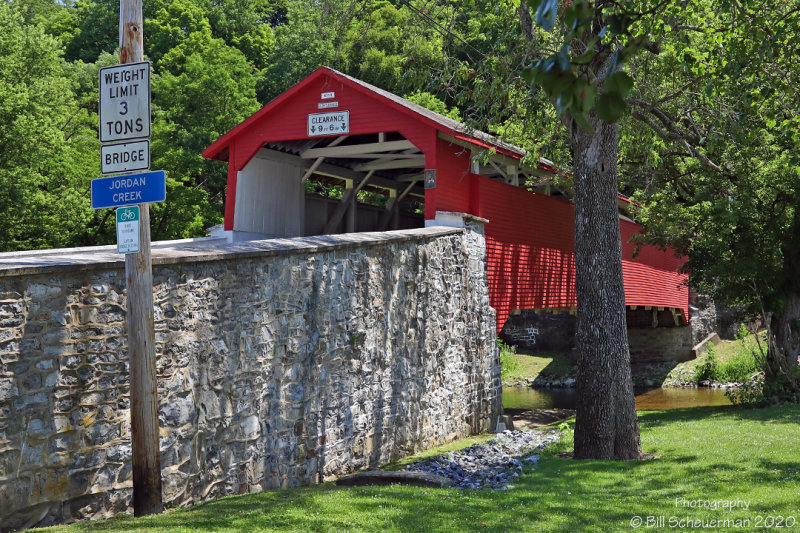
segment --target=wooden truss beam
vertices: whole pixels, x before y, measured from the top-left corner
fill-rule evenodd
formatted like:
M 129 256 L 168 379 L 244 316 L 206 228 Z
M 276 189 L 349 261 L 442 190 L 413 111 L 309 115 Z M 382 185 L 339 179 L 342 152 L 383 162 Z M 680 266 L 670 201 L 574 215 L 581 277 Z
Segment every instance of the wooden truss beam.
M 401 156 L 404 158 L 383 161 L 379 160 L 361 164 L 354 166 L 354 170 L 358 171 L 379 170 L 384 170 L 404 168 L 423 168 L 425 164 L 425 156 L 423 154 L 410 156 L 406 155 Z
M 322 163 L 326 157 L 322 156 L 317 158 L 315 162 L 312 165 L 305 173 L 301 179 L 301 182 L 304 183 Z M 338 145 L 349 136 L 340 136 L 335 139 L 328 145 L 329 147 Z
M 296 155 L 268 148 L 263 148 L 254 156 L 258 158 L 279 162 L 303 168 L 308 169 L 310 163 L 306 160 L 302 159 Z M 366 174 L 365 172 L 357 172 L 351 169 L 324 162 L 317 167 L 315 173 L 343 180 L 348 179 L 358 182 L 363 179 Z M 401 181 L 374 176 L 370 180 L 370 185 L 386 189 L 392 189 L 399 190 L 407 185 L 405 178 Z M 413 189 L 410 195 L 419 198 L 424 198 L 424 190 L 418 186 Z
M 416 148 L 410 141 L 404 140 L 392 141 L 342 146 L 331 146 L 316 148 L 311 148 L 300 153 L 300 157 L 304 159 L 311 159 L 319 157 L 327 157 L 331 158 L 357 155 L 366 158 L 372 157 L 370 154 L 375 154 Z
M 365 186 L 372 176 L 374 171 L 370 171 L 359 181 L 357 182 L 353 188 L 349 189 L 337 205 L 335 210 L 331 215 L 323 231 L 323 234 L 328 234 L 332 232 L 334 228 L 338 225 L 347 209 L 352 203 L 355 198 L 357 193 Z
M 399 204 L 408 194 L 417 182 L 411 182 L 399 195 L 390 198 L 380 219 L 377 226 L 378 231 L 385 231 L 388 227 L 390 222 L 399 210 Z

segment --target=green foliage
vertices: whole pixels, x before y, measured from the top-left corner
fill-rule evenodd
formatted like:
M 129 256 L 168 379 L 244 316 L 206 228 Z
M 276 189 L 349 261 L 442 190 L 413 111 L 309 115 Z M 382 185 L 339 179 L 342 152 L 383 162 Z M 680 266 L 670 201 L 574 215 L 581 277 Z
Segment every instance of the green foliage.
M 696 377 L 698 382 L 716 380 L 719 370 L 719 362 L 716 356 L 713 352 L 713 349 L 710 349 L 703 363 L 697 370 Z
M 632 28 L 631 5 L 621 6 L 611 3 L 595 4 L 587 0 L 574 0 L 559 11 L 557 0 L 524 0 L 533 14 L 537 25 L 549 32 L 555 31 L 556 22 L 560 17 L 558 50 L 543 54 L 533 66 L 524 70 L 522 74 L 529 83 L 542 88 L 554 104 L 559 116 L 568 116 L 582 127 L 589 129 L 587 117 L 593 110 L 601 120 L 610 123 L 617 122 L 629 109 L 626 99 L 634 84 L 633 79 L 620 69 L 639 54 L 649 37 L 645 34 L 638 35 Z
M 228 0 L 221 2 L 210 2 L 208 6 L 208 19 L 211 25 L 214 36 L 221 38 L 229 45 L 240 50 L 256 70 L 261 71 L 268 67 L 270 57 L 274 50 L 275 41 L 273 27 L 285 23 L 286 7 L 282 0 Z
M 241 51 L 212 36 L 209 25 L 202 24 L 166 53 L 160 61 L 160 74 L 153 80 L 153 105 L 156 110 L 152 143 L 154 167 L 166 170 L 169 176 L 167 202 L 153 206 L 153 237 L 160 239 L 202 235 L 205 228 L 222 222 L 222 205 L 227 179 L 226 165 L 204 159 L 201 155 L 203 149 L 259 108 L 255 95 L 257 74 Z
M 61 35 L 65 46 L 65 57 L 69 60 L 81 60 L 87 63 L 93 63 L 103 52 L 112 53 L 117 49 L 119 40 L 119 0 L 77 0 L 72 8 L 77 25 L 72 31 Z
M 519 369 L 519 363 L 516 358 L 516 347 L 510 346 L 502 340 L 498 338 L 497 342 L 500 353 L 501 374 L 501 378 L 505 379 L 514 374 Z
M 286 23 L 274 28 L 275 45 L 267 67 L 257 89 L 259 101 L 268 102 L 305 77 L 321 65 L 330 65 L 334 56 L 334 45 L 336 41 L 334 28 L 338 26 L 332 21 L 326 25 L 326 18 L 330 18 L 319 9 L 312 9 L 305 0 L 289 0 L 286 4 Z
M 462 120 L 459 109 L 456 107 L 448 107 L 446 103 L 434 95 L 426 91 L 419 90 L 405 96 L 406 99 L 412 102 L 422 106 L 429 110 L 433 111 L 447 117 L 460 122 Z
M 359 16 L 352 19 L 347 29 L 341 36 L 341 43 L 337 51 L 336 66 L 356 77 L 396 94 L 410 93 L 423 87 L 430 81 L 430 71 L 441 67 L 442 58 L 442 35 L 425 24 L 420 24 L 408 6 L 396 5 L 386 0 L 373 0 Z
M 750 381 L 754 373 L 759 371 L 758 363 L 752 352 L 742 352 L 736 356 L 727 360 L 719 366 L 717 381 L 724 382 L 744 383 Z
M 89 199 L 87 173 L 98 172 L 96 132 L 89 126 L 91 115 L 80 107 L 72 91 L 75 73 L 62 62 L 60 42 L 47 34 L 38 23 L 25 23 L 15 4 L 0 0 L 0 97 L 0 223 L 0 251 L 48 247 L 65 247 L 79 241 L 93 213 L 89 207 Z
M 764 400 L 761 402 L 769 405 L 778 405 L 788 403 L 800 404 L 800 367 L 796 366 L 791 366 L 783 373 L 773 376 L 773 378 L 764 382 L 762 392 Z
M 702 381 L 712 381 L 722 383 L 742 383 L 749 382 L 760 369 L 758 361 L 753 352 L 742 345 L 736 353 L 722 360 L 718 356 L 714 348 L 710 348 L 703 362 L 696 370 L 695 379 L 698 383 Z
M 734 336 L 735 339 L 744 342 L 751 334 L 746 324 L 742 323 L 741 322 Z
M 725 395 L 733 405 L 742 406 L 761 406 L 767 404 L 764 394 L 764 389 L 763 376 L 758 378 L 744 382 L 739 387 L 725 390 Z

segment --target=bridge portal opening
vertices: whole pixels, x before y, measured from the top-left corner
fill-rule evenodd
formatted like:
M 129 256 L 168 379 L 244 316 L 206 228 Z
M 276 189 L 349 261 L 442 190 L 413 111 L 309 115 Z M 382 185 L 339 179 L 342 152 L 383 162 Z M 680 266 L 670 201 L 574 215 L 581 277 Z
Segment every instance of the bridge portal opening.
M 423 187 L 425 156 L 414 144 L 397 132 L 380 132 L 372 134 L 346 135 L 265 143 L 237 175 L 236 207 L 232 229 L 234 240 L 286 237 L 417 228 L 424 226 L 424 206 L 425 196 Z

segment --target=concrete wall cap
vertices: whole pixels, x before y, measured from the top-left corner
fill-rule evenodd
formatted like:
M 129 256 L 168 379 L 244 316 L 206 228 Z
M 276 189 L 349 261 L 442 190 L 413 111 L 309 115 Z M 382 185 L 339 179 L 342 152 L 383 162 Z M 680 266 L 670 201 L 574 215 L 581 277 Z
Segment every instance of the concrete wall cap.
M 358 247 L 427 239 L 460 233 L 464 230 L 451 227 L 438 226 L 405 230 L 273 239 L 230 243 L 223 239 L 212 238 L 159 242 L 152 242 L 152 262 L 153 266 L 278 255 L 306 254 Z M 6 277 L 79 270 L 124 269 L 124 255 L 116 253 L 116 246 L 100 246 L 66 249 L 0 253 L 0 278 Z

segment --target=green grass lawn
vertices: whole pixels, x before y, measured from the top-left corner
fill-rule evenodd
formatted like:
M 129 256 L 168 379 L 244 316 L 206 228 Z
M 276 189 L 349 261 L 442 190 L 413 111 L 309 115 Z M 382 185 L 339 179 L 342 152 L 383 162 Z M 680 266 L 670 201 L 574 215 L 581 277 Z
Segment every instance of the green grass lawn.
M 575 374 L 576 366 L 571 363 L 567 354 L 507 350 L 501 350 L 501 362 L 502 376 L 504 383 L 524 382 L 537 376 L 548 377 L 562 377 Z
M 764 517 L 784 517 L 784 526 L 793 523 L 795 531 L 800 528 L 800 405 L 757 409 L 743 409 L 731 407 L 696 408 L 640 413 L 643 450 L 659 457 L 647 461 L 627 462 L 575 461 L 553 455 L 542 458 L 537 469 L 522 476 L 509 491 L 468 491 L 403 487 L 339 488 L 331 484 L 226 498 L 159 515 L 137 519 L 125 517 L 107 521 L 79 523 L 50 529 L 72 533 L 87 531 L 139 531 L 143 532 L 180 531 L 400 531 L 407 532 L 514 531 L 630 531 L 633 517 L 664 517 L 664 530 L 694 531 L 704 529 L 696 524 L 681 523 L 687 527 L 669 527 L 671 520 L 750 520 L 750 527 L 716 527 L 711 529 L 727 531 L 762 531 L 770 528 Z M 738 499 L 750 507 L 729 510 L 682 506 L 682 501 L 711 503 Z M 568 437 L 560 445 L 562 450 L 569 447 Z

